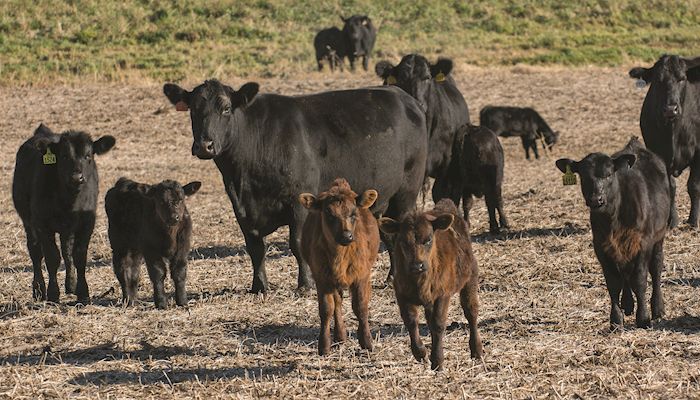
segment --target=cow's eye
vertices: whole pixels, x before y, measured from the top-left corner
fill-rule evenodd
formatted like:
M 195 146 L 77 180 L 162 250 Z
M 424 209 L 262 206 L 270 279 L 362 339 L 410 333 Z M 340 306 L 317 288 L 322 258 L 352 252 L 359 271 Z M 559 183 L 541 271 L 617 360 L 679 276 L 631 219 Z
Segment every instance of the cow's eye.
M 90 160 L 92 159 L 92 155 L 88 154 L 86 154 L 84 158 L 86 159 L 84 160 Z
M 229 106 L 225 106 L 222 111 L 222 114 L 225 115 L 229 115 L 231 112 L 231 107 Z
M 432 246 L 433 241 L 433 237 L 432 235 L 423 243 L 424 245 L 424 246 L 428 247 Z

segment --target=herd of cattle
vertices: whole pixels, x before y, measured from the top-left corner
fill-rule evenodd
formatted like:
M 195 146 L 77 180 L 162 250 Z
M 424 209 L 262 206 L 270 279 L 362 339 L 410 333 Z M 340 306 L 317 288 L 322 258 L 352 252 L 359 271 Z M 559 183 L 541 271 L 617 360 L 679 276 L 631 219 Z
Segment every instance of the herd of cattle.
M 469 325 L 471 357 L 480 358 L 483 351 L 478 329 L 478 266 L 472 252 L 468 217 L 474 196 L 486 198 L 491 233 L 508 227 L 501 192 L 505 156 L 497 136 L 520 136 L 528 159 L 531 149 L 538 158 L 538 139 L 546 149 L 557 142 L 559 135 L 531 108 L 487 107 L 481 111 L 479 127 L 471 124 L 467 105 L 451 74 L 453 61 L 441 58 L 435 64 L 415 53 L 402 58 L 397 66 L 382 60 L 374 69 L 384 85 L 380 86 L 293 96 L 259 93 L 259 85 L 251 81 L 236 89 L 211 79 L 189 91 L 172 83 L 164 84 L 164 94 L 178 111 L 190 111 L 193 136 L 192 155 L 213 160 L 220 171 L 253 264 L 252 293 L 267 292 L 264 238 L 282 226 L 289 226 L 289 246 L 299 266 L 298 288 L 317 288 L 320 315 L 319 354 L 328 354 L 331 344 L 347 338 L 342 309 L 343 289 L 352 292 L 352 308 L 359 321 L 358 338 L 362 348 L 372 349 L 368 318 L 371 270 L 377 258 L 380 239 L 388 250 L 391 266 L 389 274 L 415 359 L 424 360 L 427 352 L 419 336 L 417 306 L 423 306 L 432 338 L 431 366 L 438 370 L 443 364 L 442 345 L 450 299 L 457 291 Z M 636 138 L 612 156 L 594 152 L 580 161 L 561 159 L 555 163 L 571 184 L 579 176 L 584 199 L 589 207 L 595 253 L 602 266 L 611 300 L 610 327 L 622 327 L 622 310 L 629 316 L 636 308 L 636 326 L 647 327 L 665 312 L 660 287 L 665 232 L 676 225 L 674 177 L 690 166 L 691 225 L 697 226 L 700 197 L 700 83 L 700 60 L 663 55 L 651 68 L 634 68 L 629 75 L 651 85 L 641 112 L 642 135 L 649 151 Z M 94 156 L 105 154 L 115 145 L 115 137 L 106 136 L 94 141 L 87 133 L 72 131 L 56 134 L 42 124 L 18 150 L 13 183 L 13 201 L 25 228 L 34 274 L 32 287 L 34 299 L 59 302 L 58 270 L 62 256 L 66 269 L 65 291 L 76 295 L 81 304 L 91 301 L 85 274 L 88 245 L 95 224 L 98 178 Z M 105 204 L 114 269 L 126 306 L 136 301 L 141 262 L 146 262 L 156 308 L 167 307 L 164 285 L 168 264 L 178 306 L 186 305 L 186 272 L 193 225 L 184 200 L 202 187 L 200 181 L 183 185 L 170 180 L 150 185 L 122 178 L 106 193 Z M 324 30 L 316 37 L 317 59 L 328 58 L 331 64 L 362 56 L 365 70 L 377 31 L 365 15 L 346 18 L 343 30 Z M 429 177 L 434 179 L 432 195 L 436 207 L 428 211 L 416 210 L 417 200 Z M 644 300 L 649 272 L 653 286 L 651 318 Z M 44 260 L 50 277 L 47 289 L 41 267 Z M 331 317 L 335 322 L 333 341 L 330 337 Z M 60 235 L 60 252 L 54 240 Z M 462 202 L 462 216 L 456 207 Z

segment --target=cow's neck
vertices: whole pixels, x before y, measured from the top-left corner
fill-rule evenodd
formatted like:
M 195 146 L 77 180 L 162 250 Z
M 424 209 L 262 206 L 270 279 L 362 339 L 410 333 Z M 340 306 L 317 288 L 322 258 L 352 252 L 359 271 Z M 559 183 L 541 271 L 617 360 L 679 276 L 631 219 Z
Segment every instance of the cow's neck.
M 49 199 L 53 198 L 57 200 L 55 205 L 60 209 L 68 211 L 73 209 L 73 207 L 77 202 L 81 192 L 67 185 L 62 184 L 58 176 L 58 172 L 56 166 L 43 166 L 46 168 L 43 181 L 41 184 L 41 188 L 44 198 Z

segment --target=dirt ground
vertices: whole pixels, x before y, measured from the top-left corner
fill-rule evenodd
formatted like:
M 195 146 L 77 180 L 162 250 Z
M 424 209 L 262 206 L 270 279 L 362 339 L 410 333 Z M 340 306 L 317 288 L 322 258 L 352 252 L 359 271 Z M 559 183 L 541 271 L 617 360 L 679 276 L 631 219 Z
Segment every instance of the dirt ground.
M 0 158 L 4 178 L 0 182 L 0 389 L 2 398 L 239 398 L 262 397 L 309 398 L 700 398 L 700 273 L 698 232 L 683 226 L 669 233 L 666 242 L 666 270 L 662 281 L 668 315 L 650 330 L 634 329 L 634 317 L 627 317 L 624 332 L 608 332 L 609 302 L 601 270 L 592 250 L 588 213 L 578 187 L 564 187 L 553 160 L 564 156 L 578 159 L 593 151 L 615 152 L 633 135 L 639 135 L 638 116 L 645 91 L 636 89 L 624 69 L 578 68 L 460 68 L 454 74 L 477 122 L 479 108 L 488 104 L 534 106 L 561 135 L 561 144 L 540 160 L 526 161 L 518 138 L 502 139 L 506 155 L 504 198 L 512 230 L 497 237 L 487 234 L 488 220 L 483 200 L 477 200 L 472 219 L 473 247 L 481 268 L 481 329 L 486 355 L 482 363 L 469 359 L 468 337 L 462 328 L 449 331 L 445 343 L 445 371 L 437 373 L 412 358 L 392 289 L 382 286 L 389 265 L 385 251 L 374 269 L 370 324 L 376 345 L 372 354 L 360 350 L 355 335 L 356 321 L 345 298 L 350 340 L 326 357 L 317 356 L 318 315 L 315 293 L 301 296 L 295 293 L 297 267 L 287 245 L 286 228 L 268 237 L 268 274 L 273 290 L 265 298 L 247 293 L 252 281 L 250 260 L 214 163 L 190 156 L 191 132 L 188 114 L 173 111 L 158 85 L 99 85 L 41 88 L 4 88 L 0 101 L 0 128 L 5 146 Z M 116 148 L 97 159 L 101 185 L 97 223 L 90 247 L 87 277 L 94 300 L 92 306 L 74 306 L 75 297 L 63 295 L 61 305 L 36 304 L 31 298 L 32 273 L 23 230 L 11 202 L 10 190 L 15 151 L 42 121 L 56 130 L 83 129 L 95 136 L 110 134 L 117 138 Z M 121 175 L 149 183 L 169 178 L 181 181 L 202 180 L 202 190 L 187 201 L 195 225 L 187 286 L 190 308 L 155 311 L 151 300 L 152 290 L 144 269 L 140 292 L 141 304 L 131 310 L 120 307 L 120 289 L 112 270 L 103 201 L 104 193 Z M 295 94 L 378 84 L 372 74 L 345 72 L 259 80 L 262 91 Z M 680 217 L 688 218 L 687 172 L 678 180 Z M 466 324 L 455 297 L 449 319 Z M 245 81 L 233 78 L 226 82 L 238 87 Z

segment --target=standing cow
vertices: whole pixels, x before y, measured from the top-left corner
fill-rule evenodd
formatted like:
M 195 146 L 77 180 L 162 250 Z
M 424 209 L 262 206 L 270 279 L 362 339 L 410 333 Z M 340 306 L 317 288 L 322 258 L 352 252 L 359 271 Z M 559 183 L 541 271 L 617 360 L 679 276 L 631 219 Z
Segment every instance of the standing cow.
M 343 60 L 347 53 L 347 43 L 345 35 L 341 30 L 336 27 L 333 27 L 320 30 L 314 39 L 314 45 L 318 69 L 320 72 L 323 68 L 323 60 L 328 61 L 330 70 L 334 71 L 335 67 L 339 67 L 342 72 L 343 68 Z
M 568 159 L 557 159 L 556 166 L 563 172 L 578 173 L 581 179 L 581 190 L 586 203 L 590 210 L 590 219 L 595 253 L 602 267 L 611 302 L 610 323 L 613 330 L 623 327 L 623 316 L 620 307 L 620 295 L 622 291 L 622 309 L 629 316 L 634 309 L 634 301 L 629 289 L 635 294 L 637 302 L 636 323 L 638 327 L 649 327 L 652 319 L 662 318 L 664 310 L 661 288 L 661 276 L 663 269 L 663 245 L 671 207 L 670 189 L 663 161 L 634 138 L 623 149 L 610 157 L 601 153 L 591 153 L 579 162 Z M 651 274 L 653 289 L 651 300 L 652 315 L 650 319 L 646 301 L 647 275 Z
M 82 304 L 87 304 L 91 300 L 85 275 L 88 246 L 94 228 L 99 179 L 94 156 L 105 154 L 115 145 L 115 137 L 104 136 L 94 142 L 86 132 L 70 131 L 57 135 L 42 123 L 17 152 L 12 191 L 14 205 L 23 223 L 27 240 L 27 245 L 33 267 L 33 297 L 37 300 L 47 300 L 58 303 L 60 295 L 57 274 L 62 254 L 66 269 L 65 293 L 74 293 Z M 45 262 L 49 277 L 48 294 L 42 271 L 42 258 Z M 55 234 L 59 234 L 61 247 L 60 254 L 55 242 Z
M 530 160 L 530 149 L 532 149 L 536 159 L 539 159 L 537 140 L 542 138 L 548 147 L 550 148 L 558 141 L 559 133 L 552 130 L 540 115 L 532 108 L 485 106 L 480 112 L 480 124 L 494 131 L 497 135 L 505 137 L 516 136 L 520 136 L 524 150 L 526 155 L 526 159 Z
M 344 24 L 343 28 L 343 32 L 346 41 L 345 52 L 349 60 L 351 70 L 355 69 L 354 63 L 357 58 L 362 57 L 363 70 L 367 71 L 370 56 L 376 40 L 377 30 L 372 23 L 371 19 L 367 16 L 361 15 L 354 15 L 348 18 L 340 17 Z
M 671 216 L 671 228 L 678 225 L 678 217 L 675 205 L 675 197 L 676 187 L 675 180 L 686 168 L 690 168 L 690 176 L 687 183 L 687 188 L 691 201 L 691 209 L 687 223 L 697 228 L 700 209 L 700 107 L 700 58 L 688 59 L 673 55 L 664 55 L 650 68 L 637 67 L 629 71 L 629 75 L 651 85 L 645 97 L 640 116 L 640 126 L 646 146 L 661 157 L 666 164 L 671 190 L 672 211 Z
M 164 93 L 178 110 L 190 110 L 193 135 L 192 154 L 202 159 L 213 159 L 220 171 L 253 263 L 253 292 L 264 292 L 269 289 L 264 265 L 266 249 L 264 238 L 281 226 L 290 225 L 290 247 L 299 265 L 298 287 L 305 288 L 311 287 L 310 271 L 300 252 L 301 229 L 308 212 L 298 201 L 298 195 L 305 192 L 318 193 L 338 176 L 344 177 L 359 191 L 375 188 L 381 196 L 372 209 L 374 213 L 399 217 L 413 209 L 424 177 L 427 148 L 425 115 L 419 104 L 409 95 L 397 88 L 381 87 L 336 91 L 292 97 L 273 94 L 258 94 L 258 83 L 245 83 L 238 91 L 211 79 L 190 92 L 174 84 L 164 85 Z

